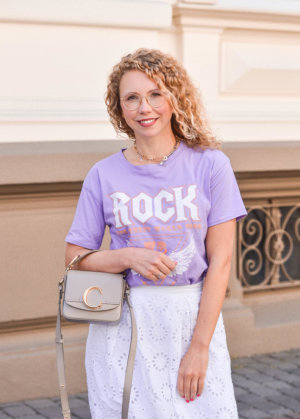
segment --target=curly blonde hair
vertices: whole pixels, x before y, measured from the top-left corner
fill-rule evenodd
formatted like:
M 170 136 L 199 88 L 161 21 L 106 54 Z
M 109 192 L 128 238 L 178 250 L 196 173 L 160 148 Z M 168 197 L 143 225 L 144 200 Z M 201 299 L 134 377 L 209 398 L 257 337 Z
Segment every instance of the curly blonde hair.
M 159 89 L 163 91 L 172 107 L 173 111 L 171 121 L 171 125 L 173 133 L 190 147 L 200 146 L 202 148 L 220 148 L 220 143 L 213 134 L 208 124 L 200 95 L 188 76 L 186 71 L 173 57 L 158 50 L 141 48 L 134 52 L 123 57 L 119 63 L 114 66 L 109 78 L 105 100 L 111 121 L 117 133 L 125 133 L 131 139 L 135 138 L 134 132 L 127 124 L 123 116 L 120 103 L 119 88 L 122 76 L 129 71 L 136 70 L 143 72 L 156 83 Z

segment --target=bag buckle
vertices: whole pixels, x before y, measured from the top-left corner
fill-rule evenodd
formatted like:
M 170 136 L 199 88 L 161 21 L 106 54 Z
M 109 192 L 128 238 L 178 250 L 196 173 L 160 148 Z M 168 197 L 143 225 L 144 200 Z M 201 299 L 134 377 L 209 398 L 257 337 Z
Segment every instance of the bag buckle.
M 88 295 L 91 291 L 96 290 L 101 294 L 99 295 L 103 295 L 102 289 L 98 287 L 94 286 L 93 286 L 86 289 L 83 295 L 83 301 L 86 306 L 91 309 L 97 309 L 101 308 L 102 304 L 102 302 L 95 306 L 90 305 L 87 300 Z

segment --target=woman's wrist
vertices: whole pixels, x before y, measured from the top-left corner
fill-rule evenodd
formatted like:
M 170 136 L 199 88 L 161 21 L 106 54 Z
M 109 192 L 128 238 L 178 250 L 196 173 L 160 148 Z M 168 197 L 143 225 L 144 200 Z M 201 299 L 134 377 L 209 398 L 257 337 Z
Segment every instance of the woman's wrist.
M 130 269 L 132 266 L 132 248 L 130 247 L 125 247 L 118 250 L 122 253 L 121 254 L 122 259 L 124 266 L 124 270 L 126 269 Z
M 191 350 L 195 350 L 200 351 L 198 350 L 208 351 L 209 349 L 209 343 L 200 339 L 196 339 L 198 338 L 193 337 L 191 341 L 190 348 Z

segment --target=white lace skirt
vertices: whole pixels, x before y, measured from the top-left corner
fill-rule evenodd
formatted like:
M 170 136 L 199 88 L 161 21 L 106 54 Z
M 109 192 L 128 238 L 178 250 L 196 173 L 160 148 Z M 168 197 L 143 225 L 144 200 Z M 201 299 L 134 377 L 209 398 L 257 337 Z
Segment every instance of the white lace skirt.
M 189 346 L 197 317 L 202 287 L 200 283 L 186 286 L 143 286 L 131 288 L 131 298 L 136 318 L 138 333 L 138 340 L 129 410 L 129 419 L 237 419 L 238 415 L 231 376 L 231 368 L 222 316 L 220 315 L 209 349 L 209 360 L 204 389 L 200 397 L 189 403 L 180 396 L 176 388 L 179 365 L 182 358 Z M 130 313 L 125 303 L 121 321 L 118 325 L 91 324 L 86 347 L 86 368 L 90 409 L 93 419 L 121 419 L 121 413 L 123 386 L 131 333 Z

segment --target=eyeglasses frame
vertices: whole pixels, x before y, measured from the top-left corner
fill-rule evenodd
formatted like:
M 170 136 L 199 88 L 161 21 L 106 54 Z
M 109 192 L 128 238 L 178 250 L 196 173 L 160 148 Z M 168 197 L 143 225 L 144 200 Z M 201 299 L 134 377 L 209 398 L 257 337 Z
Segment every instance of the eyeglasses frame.
M 162 106 L 163 104 L 157 106 L 153 106 L 150 102 L 149 99 L 149 95 L 147 96 L 141 96 L 135 93 L 137 95 L 141 98 L 140 99 L 139 103 L 137 107 L 133 109 L 129 109 L 125 104 L 124 105 L 127 110 L 131 110 L 133 111 L 138 109 L 141 105 L 143 99 L 145 99 L 147 101 L 148 105 L 152 107 L 153 108 L 158 108 Z M 163 92 L 159 91 L 161 94 L 164 100 L 166 100 L 166 97 Z M 120 98 L 120 101 L 124 102 L 125 97 L 121 97 L 123 98 Z M 127 97 L 131 95 L 129 94 L 125 96 Z

